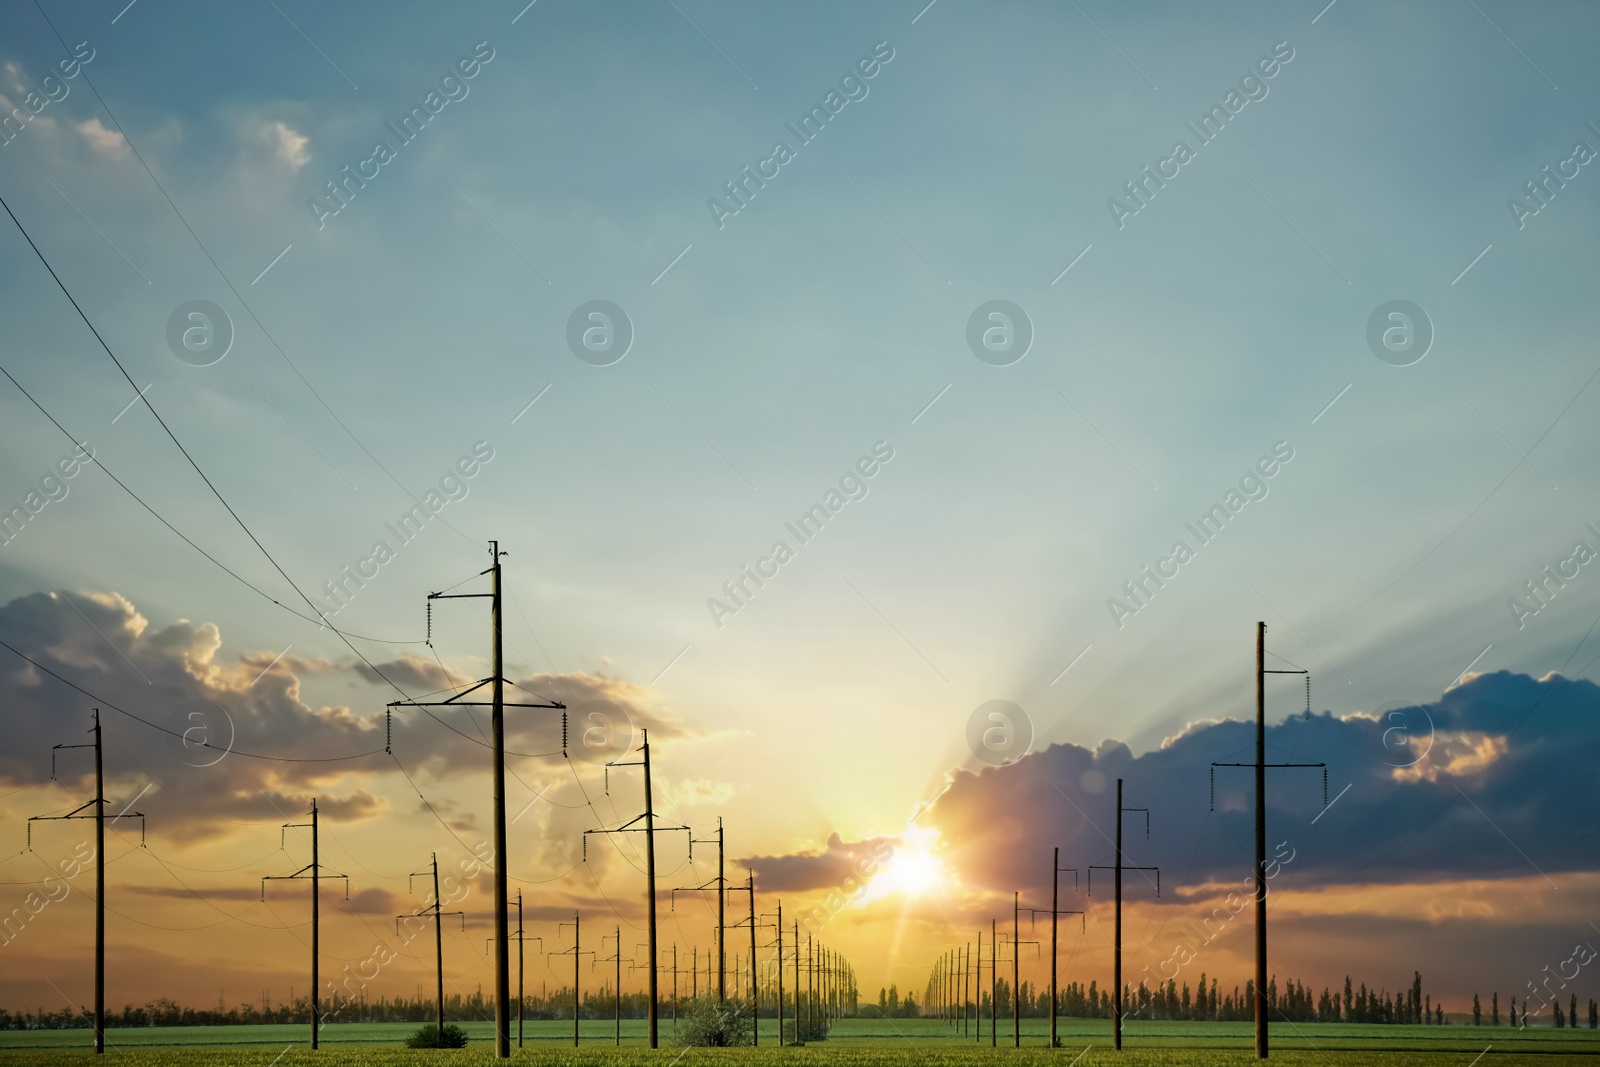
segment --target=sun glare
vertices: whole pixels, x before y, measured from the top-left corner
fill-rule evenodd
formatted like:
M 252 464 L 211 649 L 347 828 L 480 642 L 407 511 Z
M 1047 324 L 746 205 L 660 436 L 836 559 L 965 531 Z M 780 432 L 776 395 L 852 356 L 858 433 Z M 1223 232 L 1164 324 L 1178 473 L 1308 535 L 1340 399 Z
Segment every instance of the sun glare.
M 892 857 L 872 881 L 863 901 L 872 901 L 897 893 L 913 898 L 942 889 L 949 884 L 950 878 L 937 852 L 938 831 L 911 828 L 904 834 Z

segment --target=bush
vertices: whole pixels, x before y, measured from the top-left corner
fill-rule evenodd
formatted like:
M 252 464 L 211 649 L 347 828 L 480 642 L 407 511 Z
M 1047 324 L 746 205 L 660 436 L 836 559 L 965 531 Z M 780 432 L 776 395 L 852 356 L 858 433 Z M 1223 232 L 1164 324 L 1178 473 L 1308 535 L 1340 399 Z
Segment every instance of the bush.
M 726 1047 L 752 1044 L 752 1014 L 748 1003 L 735 1000 L 721 1002 L 714 996 L 707 995 L 693 1000 L 685 1013 L 679 1017 L 678 1036 L 681 1045 L 700 1047 Z
M 809 1042 L 826 1040 L 829 1033 L 829 1026 L 826 1020 L 816 1013 L 810 1013 L 802 1023 L 798 1024 L 792 1017 L 785 1019 L 784 1026 L 785 1039 L 792 1044 L 805 1044 Z M 798 1039 L 796 1035 L 797 1024 L 799 1030 Z
M 406 1039 L 405 1044 L 407 1048 L 465 1048 L 468 1041 L 468 1035 L 462 1027 L 448 1022 L 444 1027 L 441 1040 L 440 1032 L 434 1024 L 424 1025 Z

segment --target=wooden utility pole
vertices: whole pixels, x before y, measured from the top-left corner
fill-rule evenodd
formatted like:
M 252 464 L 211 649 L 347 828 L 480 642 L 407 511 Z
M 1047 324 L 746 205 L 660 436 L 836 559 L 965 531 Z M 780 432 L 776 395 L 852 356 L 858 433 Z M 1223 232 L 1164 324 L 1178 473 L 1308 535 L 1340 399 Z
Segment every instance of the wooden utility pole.
M 726 1002 L 726 952 L 724 943 L 726 926 L 725 915 L 725 900 L 726 892 L 724 832 L 722 819 L 719 815 L 716 841 L 718 852 L 718 872 L 716 877 L 696 887 L 681 887 L 673 890 L 673 895 L 677 892 L 698 892 L 711 891 L 714 884 L 717 897 L 717 995 L 720 1002 Z M 691 832 L 689 843 L 690 863 L 694 844 L 711 844 L 713 839 L 694 839 Z
M 1324 811 L 1327 807 L 1327 775 L 1325 762 L 1297 762 L 1267 763 L 1266 758 L 1265 731 L 1265 674 L 1296 674 L 1306 676 L 1306 715 L 1311 715 L 1309 672 L 1303 669 L 1279 670 L 1265 668 L 1265 623 L 1258 620 L 1256 638 L 1256 760 L 1251 764 L 1212 762 L 1212 806 L 1214 810 L 1215 767 L 1252 767 L 1254 772 L 1255 913 L 1256 925 L 1254 1001 L 1256 1059 L 1266 1059 L 1269 1054 L 1269 1005 L 1268 1001 L 1266 831 L 1266 768 L 1271 767 L 1314 767 L 1323 769 Z
M 982 1030 L 981 1005 L 982 946 L 982 934 L 980 926 L 978 933 L 976 963 L 973 987 L 976 994 L 974 1006 L 974 1013 L 976 1025 L 976 1042 L 981 1045 Z
M 997 992 L 998 943 L 997 936 L 997 922 L 991 919 L 991 1048 L 997 1047 L 997 1013 L 998 1009 Z
M 1124 870 L 1145 871 L 1156 871 L 1155 887 L 1158 899 L 1160 892 L 1159 868 L 1128 865 L 1124 861 L 1123 838 L 1123 813 L 1128 812 L 1140 812 L 1145 814 L 1147 840 L 1149 835 L 1149 813 L 1147 808 L 1125 806 L 1123 802 L 1123 779 L 1118 778 L 1115 850 L 1114 875 L 1115 894 L 1113 1019 L 1114 1027 L 1114 1049 L 1122 1049 L 1122 1029 L 1125 1010 L 1123 999 L 1122 970 L 1122 875 Z M 1090 865 L 1089 870 L 1089 892 L 1092 897 L 1092 872 L 1096 869 L 1109 869 L 1103 865 Z
M 523 1047 L 523 1020 L 525 1000 L 524 985 L 524 952 L 526 939 L 523 922 L 522 892 L 519 888 L 517 892 L 517 913 L 518 919 L 515 937 L 518 943 L 518 1007 L 517 1014 L 518 1048 Z M 539 942 L 542 951 L 542 938 L 536 937 L 532 939 Z M 493 937 L 486 939 L 486 943 L 492 945 Z
M 801 1009 L 800 956 L 798 929 L 798 921 L 796 920 L 793 927 L 795 952 L 794 961 L 794 991 L 796 1028 L 795 1045 L 801 1045 L 806 1044 L 802 1034 Z
M 581 1014 L 580 977 L 580 958 L 582 954 L 596 955 L 592 952 L 584 953 L 581 949 L 581 914 L 575 912 L 574 919 L 571 923 L 559 923 L 557 929 L 558 933 L 561 928 L 570 925 L 574 928 L 574 944 L 572 949 L 548 954 L 551 955 L 562 955 L 571 954 L 574 960 L 573 1033 L 573 1046 L 578 1047 L 580 1039 L 580 1031 L 579 1022 Z
M 641 759 L 637 761 L 614 761 L 606 763 L 605 768 L 635 766 L 643 767 L 644 791 L 644 813 L 619 827 L 608 829 L 591 829 L 584 832 L 584 859 L 588 835 L 636 832 L 644 832 L 646 845 L 648 978 L 648 1044 L 651 1049 L 659 1047 L 658 1030 L 659 1004 L 659 975 L 657 937 L 657 895 L 654 837 L 655 832 L 690 831 L 689 826 L 656 827 L 654 821 L 650 750 L 647 730 L 641 730 Z M 620 961 L 620 941 L 617 950 Z M 643 822 L 643 827 L 634 825 Z
M 311 829 L 312 862 L 289 876 L 264 876 L 261 881 L 261 899 L 264 900 L 265 882 L 271 880 L 289 880 L 309 878 L 311 885 L 311 943 L 310 1048 L 318 1049 L 320 1028 L 319 963 L 320 913 L 319 904 L 320 858 L 318 831 L 319 815 L 316 797 L 311 799 L 310 822 L 305 824 L 284 824 L 280 829 L 280 846 L 288 828 Z M 333 875 L 344 880 L 348 899 L 348 877 L 343 875 Z
M 490 540 L 491 566 L 478 575 L 491 575 L 491 592 L 462 594 L 430 593 L 427 600 L 485 598 L 491 599 L 491 625 L 492 635 L 491 676 L 441 702 L 395 701 L 388 706 L 441 707 L 490 706 L 493 766 L 495 928 L 496 1058 L 504 1059 L 510 1057 L 509 1007 L 509 898 L 507 878 L 507 825 L 505 805 L 504 707 L 514 707 L 565 710 L 565 705 L 558 702 L 542 703 L 506 702 L 504 697 L 501 557 L 507 554 L 498 549 L 498 540 Z M 488 702 L 463 699 L 487 685 L 492 698 Z
M 1013 970 L 1012 997 L 1014 1032 L 1014 1047 L 1020 1048 L 1020 944 L 1037 944 L 1037 942 L 1021 942 L 1019 925 L 1020 913 L 1020 894 L 1014 890 L 1013 936 L 1012 940 Z
M 750 988 L 752 1015 L 752 1027 L 753 1045 L 759 1046 L 759 997 L 758 982 L 755 963 L 757 951 L 756 937 L 757 917 L 756 919 L 753 869 L 747 872 L 747 881 L 745 886 L 728 887 L 727 892 L 746 892 L 749 896 L 749 910 L 747 922 L 750 928 Z M 734 923 L 735 927 L 744 923 Z M 739 973 L 737 965 L 734 972 Z
M 1056 847 L 1054 851 L 1052 881 L 1052 906 L 1049 910 L 1051 921 L 1050 1047 L 1058 1047 L 1057 1030 L 1058 983 L 1057 963 L 1058 959 L 1058 920 L 1060 915 L 1075 914 L 1084 915 L 1083 911 L 1070 909 L 1064 910 L 1059 908 L 1059 873 L 1070 872 L 1074 874 L 1074 885 L 1077 886 L 1077 868 L 1060 868 L 1059 859 L 1060 848 Z M 1030 908 L 1033 917 L 1045 909 Z
M 782 964 L 784 954 L 782 933 L 783 927 L 781 897 L 777 903 L 776 920 L 776 939 L 777 955 L 776 960 L 777 994 L 777 1014 L 778 1044 L 780 1048 L 784 1045 L 783 1029 L 784 1013 L 783 969 Z
M 94 748 L 95 798 L 64 815 L 31 817 L 28 821 L 28 846 L 31 851 L 31 831 L 33 822 L 91 818 L 95 819 L 96 895 L 94 988 L 95 1006 L 93 1020 L 95 1035 L 95 1054 L 104 1055 L 105 895 L 105 809 L 102 732 L 99 708 L 93 709 L 92 742 L 52 746 L 52 779 L 55 778 L 55 751 L 68 749 Z M 113 821 L 123 818 L 138 818 L 141 822 L 141 839 L 143 835 L 144 815 L 125 810 L 109 818 Z M 83 814 L 92 806 L 93 814 Z
M 432 903 L 426 910 L 433 912 L 436 944 L 436 1033 L 439 1043 L 438 1047 L 444 1047 L 444 983 L 442 959 L 442 914 L 452 914 L 462 917 L 462 926 L 464 931 L 464 912 L 458 911 L 443 913 L 439 885 L 437 857 L 435 852 L 431 859 L 431 872 L 433 887 Z M 415 917 L 415 912 L 409 916 L 396 916 L 396 932 L 399 933 L 399 924 L 403 919 Z M 430 872 L 417 872 L 409 876 L 408 883 L 418 877 L 425 876 Z

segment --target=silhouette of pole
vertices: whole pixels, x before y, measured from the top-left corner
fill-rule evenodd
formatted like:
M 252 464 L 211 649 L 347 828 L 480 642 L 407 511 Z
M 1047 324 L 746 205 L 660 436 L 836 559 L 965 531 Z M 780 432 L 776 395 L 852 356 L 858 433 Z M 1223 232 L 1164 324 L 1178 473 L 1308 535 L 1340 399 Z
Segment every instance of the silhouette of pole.
M 1123 779 L 1117 778 L 1117 806 L 1115 840 L 1114 881 L 1114 980 L 1113 1001 L 1114 1049 L 1122 1049 L 1122 1033 L 1124 1012 L 1122 973 L 1122 925 L 1123 870 L 1154 871 L 1158 873 L 1155 881 L 1158 898 L 1160 893 L 1159 868 L 1128 865 L 1124 861 L 1123 838 L 1123 812 L 1141 812 L 1145 814 L 1147 840 L 1149 833 L 1149 813 L 1147 808 L 1129 808 L 1123 804 Z M 1108 869 L 1103 865 L 1089 865 L 1089 891 L 1092 896 L 1092 871 L 1096 869 Z
M 1267 979 L 1267 915 L 1265 863 L 1266 859 L 1265 750 L 1265 640 L 1266 624 L 1262 621 L 1258 623 L 1256 649 L 1256 761 L 1254 772 L 1255 798 L 1254 826 L 1256 899 L 1255 904 L 1256 931 L 1255 958 L 1255 1051 L 1257 1059 L 1266 1059 L 1269 1053 L 1266 989 Z

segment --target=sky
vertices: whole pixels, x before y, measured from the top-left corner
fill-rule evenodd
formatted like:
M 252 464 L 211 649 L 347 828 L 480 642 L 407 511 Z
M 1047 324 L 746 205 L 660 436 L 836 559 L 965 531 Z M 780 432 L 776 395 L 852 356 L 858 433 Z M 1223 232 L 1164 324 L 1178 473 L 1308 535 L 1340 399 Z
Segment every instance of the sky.
M 1454 1010 L 1476 993 L 1522 991 L 1600 922 L 1593 792 L 1600 510 L 1594 505 L 1596 152 L 1600 150 L 1599 12 L 1578 3 L 1269 4 L 819 3 L 776 8 L 702 2 L 249 5 L 41 2 L 0 12 L 0 277 L 0 449 L 0 696 L 0 903 L 11 913 L 80 840 L 81 824 L 26 821 L 73 810 L 93 794 L 84 752 L 64 752 L 102 707 L 109 797 L 145 813 L 108 843 L 111 1001 L 282 999 L 307 983 L 301 891 L 259 881 L 310 862 L 294 823 L 318 798 L 331 868 L 351 879 L 323 933 L 328 961 L 360 960 L 415 905 L 409 873 L 466 858 L 492 825 L 484 718 L 384 706 L 471 684 L 491 673 L 485 601 L 425 601 L 430 591 L 487 592 L 488 541 L 504 550 L 506 673 L 533 702 L 569 705 L 569 757 L 554 710 L 509 709 L 511 874 L 552 950 L 564 916 L 644 934 L 639 842 L 582 839 L 643 807 L 637 770 L 603 770 L 650 731 L 659 812 L 702 842 L 723 819 L 734 875 L 754 868 L 761 908 L 825 909 L 819 935 L 854 961 L 863 986 L 920 989 L 936 956 L 1047 891 L 1053 847 L 1077 868 L 1110 861 L 1115 778 L 1151 820 L 1129 859 L 1162 869 L 1161 896 L 1130 901 L 1130 974 L 1161 970 L 1179 936 L 1249 871 L 1247 773 L 1206 764 L 1248 758 L 1256 622 L 1275 668 L 1310 672 L 1267 679 L 1269 744 L 1318 769 L 1274 771 L 1269 832 L 1295 855 L 1274 903 L 1274 969 L 1316 985 L 1408 986 L 1413 969 Z M 90 887 L 76 883 L 7 938 L 0 1004 L 56 1007 L 88 1000 Z M 487 880 L 476 879 L 446 967 L 458 989 L 489 985 Z M 1073 977 L 1109 977 L 1111 926 L 1103 897 L 1086 896 L 1062 959 Z M 1251 935 L 1241 923 L 1184 967 L 1243 984 Z M 661 836 L 663 888 L 704 883 L 715 867 L 677 831 Z M 713 922 L 704 897 L 664 901 L 664 939 L 706 946 Z M 432 966 L 413 946 L 373 986 L 411 993 Z M 196 725 L 220 750 L 173 744 Z M 855 863 L 873 876 L 832 899 Z

